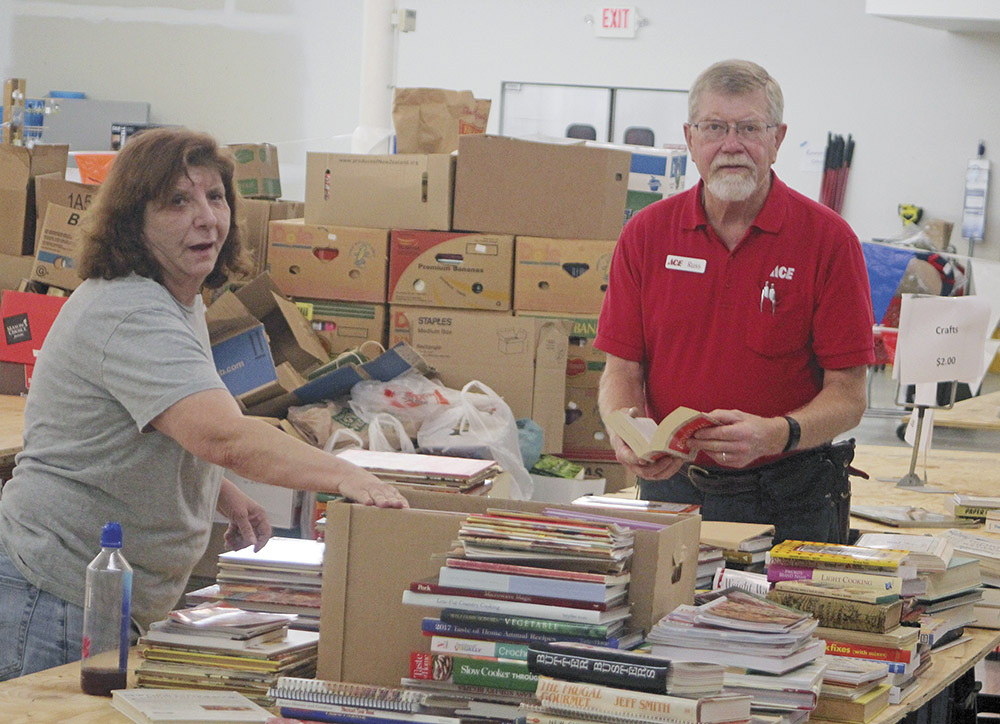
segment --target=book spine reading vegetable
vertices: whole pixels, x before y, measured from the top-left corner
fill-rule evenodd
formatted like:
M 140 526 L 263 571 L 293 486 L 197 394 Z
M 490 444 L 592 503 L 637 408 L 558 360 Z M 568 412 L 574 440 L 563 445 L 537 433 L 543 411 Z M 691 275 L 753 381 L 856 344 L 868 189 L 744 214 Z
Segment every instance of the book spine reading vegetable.
M 467 611 L 458 609 L 445 608 L 440 613 L 440 620 L 447 623 L 470 625 L 493 626 L 500 628 L 555 634 L 573 635 L 596 638 L 605 638 L 621 629 L 620 625 L 594 624 L 552 620 L 541 618 Z
M 672 669 L 671 662 L 646 654 L 634 654 L 591 647 L 574 647 L 554 644 L 533 644 L 528 647 L 527 663 L 530 671 L 537 674 L 569 681 L 589 682 L 614 687 L 665 694 L 668 690 Z

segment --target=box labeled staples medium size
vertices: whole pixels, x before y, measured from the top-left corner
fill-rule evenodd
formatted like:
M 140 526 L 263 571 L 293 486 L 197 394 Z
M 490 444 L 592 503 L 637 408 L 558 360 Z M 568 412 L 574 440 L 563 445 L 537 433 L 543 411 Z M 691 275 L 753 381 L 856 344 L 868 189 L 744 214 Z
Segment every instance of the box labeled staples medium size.
M 390 241 L 388 299 L 389 303 L 505 311 L 511 309 L 514 248 L 514 238 L 508 235 L 407 230 L 392 230 Z
M 271 276 L 284 293 L 296 297 L 378 303 L 386 301 L 386 284 L 389 230 L 309 224 L 300 219 L 271 222 L 268 243 L 268 262 Z
M 390 155 L 342 154 L 311 152 L 307 154 L 305 212 L 305 222 L 311 224 L 397 229 L 451 230 L 455 170 L 455 156 L 448 154 L 406 154 Z
M 623 225 L 631 154 L 625 150 L 558 143 L 545 143 L 481 134 L 460 136 L 455 188 L 455 209 L 453 228 L 461 230 L 568 239 L 617 239 Z
M 567 326 L 560 320 L 546 320 L 517 317 L 509 313 L 390 305 L 389 345 L 405 342 L 414 348 L 438 373 L 443 384 L 454 389 L 460 389 L 471 380 L 483 382 L 503 398 L 516 418 L 532 418 L 544 431 L 543 452 L 559 452 L 562 444 L 563 406 L 567 341 Z

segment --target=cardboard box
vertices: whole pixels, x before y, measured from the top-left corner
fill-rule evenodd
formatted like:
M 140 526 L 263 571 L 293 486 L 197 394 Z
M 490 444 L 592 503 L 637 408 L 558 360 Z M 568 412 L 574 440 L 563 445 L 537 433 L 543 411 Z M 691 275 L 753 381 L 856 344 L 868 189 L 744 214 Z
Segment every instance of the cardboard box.
M 419 491 L 402 491 L 409 501 L 411 509 L 385 509 L 357 505 L 335 504 L 328 505 L 317 678 L 395 686 L 408 674 L 409 652 L 428 648 L 419 623 L 424 616 L 433 615 L 436 609 L 401 604 L 402 591 L 413 581 L 437 575 L 442 560 L 430 556 L 449 550 L 463 520 L 470 512 L 482 512 L 499 504 L 494 498 Z M 633 624 L 647 633 L 655 622 L 678 605 L 693 601 L 700 517 L 614 511 L 616 516 L 665 524 L 661 531 L 636 530 L 629 595 Z M 551 505 L 544 503 L 503 500 L 503 508 L 538 512 Z
M 516 310 L 584 313 L 599 314 L 608 283 L 611 258 L 617 241 L 543 238 L 520 236 L 516 240 L 516 249 L 514 275 L 514 306 Z
M 267 270 L 267 258 L 269 225 L 271 221 L 298 218 L 304 215 L 304 202 L 281 200 L 273 201 L 258 199 L 240 199 L 237 205 L 237 222 L 241 227 L 243 244 L 250 252 L 255 260 L 251 278 L 255 278 Z
M 532 312 L 516 312 L 516 316 L 524 316 L 542 319 L 555 319 L 564 320 L 569 326 L 569 340 L 567 353 L 566 382 L 567 386 L 597 388 L 606 363 L 606 353 L 592 346 L 597 334 L 598 315 L 586 315 L 552 314 Z
M 455 187 L 455 208 L 453 229 L 555 238 L 617 239 L 623 225 L 630 159 L 630 153 L 618 149 L 534 142 L 492 135 L 468 135 L 460 137 Z
M 567 326 L 561 321 L 515 317 L 508 313 L 390 305 L 389 344 L 405 341 L 415 349 L 439 375 L 444 385 L 459 390 L 469 381 L 478 380 L 491 388 L 505 400 L 516 418 L 531 418 L 543 429 L 543 452 L 559 452 L 562 448 Z
M 80 183 L 66 180 L 61 174 L 54 173 L 35 176 L 35 184 L 36 234 L 35 241 L 37 254 L 37 246 L 47 207 L 50 202 L 65 207 L 81 211 L 88 209 L 95 199 L 99 186 L 97 185 Z
M 271 276 L 285 294 L 294 297 L 310 297 L 320 299 L 366 302 L 385 302 L 389 248 L 389 230 L 307 224 L 301 219 L 270 222 L 267 258 Z
M 0 361 L 0 394 L 9 395 L 19 395 L 27 393 L 30 387 L 31 374 L 33 373 L 33 364 L 24 364 L 4 361 Z
M 385 304 L 371 304 L 322 300 L 298 299 L 296 303 L 333 358 L 346 351 L 356 348 L 369 341 L 376 342 L 384 348 L 387 346 L 387 308 Z
M 580 458 L 585 459 L 615 461 L 615 455 L 599 413 L 598 400 L 598 389 L 594 387 L 579 387 L 567 385 L 565 391 L 564 429 L 562 455 L 572 459 Z
M 81 236 L 81 224 L 87 212 L 49 202 L 39 232 L 35 261 L 29 279 L 71 291 L 83 281 L 78 275 L 77 263 L 80 257 L 82 241 Z
M 244 331 L 212 343 L 213 358 L 220 377 L 234 397 L 268 386 L 277 380 L 277 374 L 268 343 L 263 324 L 259 323 Z
M 234 181 L 240 195 L 248 198 L 269 199 L 278 199 L 281 195 L 280 173 L 277 150 L 274 145 L 266 143 L 256 144 L 229 144 L 228 148 L 233 152 L 235 162 Z
M 16 290 L 20 287 L 22 280 L 29 279 L 34 262 L 34 258 L 30 256 L 0 254 L 0 290 Z
M 621 463 L 606 461 L 597 461 L 578 459 L 571 460 L 584 466 L 586 478 L 600 478 L 605 480 L 605 493 L 612 493 L 636 486 L 637 480 L 635 474 L 631 473 Z
M 34 247 L 36 223 L 34 178 L 39 175 L 53 173 L 65 175 L 68 157 L 68 145 L 36 144 L 32 149 L 0 144 L 0 253 L 12 255 L 34 255 Z
M 309 152 L 307 156 L 306 181 L 305 222 L 312 224 L 394 229 L 451 230 L 455 172 L 455 156 L 448 154 L 410 154 L 388 155 L 340 154 Z
M 660 148 L 640 146 L 611 144 L 593 141 L 587 141 L 588 146 L 625 150 L 631 152 L 631 159 L 626 200 L 625 221 L 629 219 L 639 210 L 652 203 L 684 190 L 687 160 L 687 149 L 683 146 L 672 146 Z
M 514 253 L 514 237 L 506 235 L 407 230 L 393 230 L 390 237 L 388 299 L 389 303 L 505 311 L 511 309 Z

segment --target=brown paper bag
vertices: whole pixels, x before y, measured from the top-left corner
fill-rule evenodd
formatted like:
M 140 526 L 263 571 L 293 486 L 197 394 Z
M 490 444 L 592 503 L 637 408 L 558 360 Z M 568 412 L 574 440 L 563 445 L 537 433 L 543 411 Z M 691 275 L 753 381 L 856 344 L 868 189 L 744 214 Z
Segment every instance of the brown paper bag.
M 475 99 L 471 91 L 459 91 L 431 88 L 397 88 L 394 94 L 393 117 L 396 134 L 396 153 L 450 153 L 457 150 L 459 134 L 485 133 L 491 104 L 490 99 Z

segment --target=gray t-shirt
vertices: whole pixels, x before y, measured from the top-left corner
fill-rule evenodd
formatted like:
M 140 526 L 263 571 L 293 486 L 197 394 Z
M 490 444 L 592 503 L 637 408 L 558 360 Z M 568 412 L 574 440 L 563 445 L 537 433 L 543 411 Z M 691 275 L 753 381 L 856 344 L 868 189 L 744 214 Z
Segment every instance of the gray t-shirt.
M 171 439 L 148 426 L 151 420 L 181 399 L 200 391 L 224 387 L 213 362 L 201 298 L 190 308 L 179 303 L 162 285 L 134 274 L 124 279 L 84 281 L 62 308 L 39 353 L 25 409 L 24 450 L 17 456 L 15 470 L 0 499 L 0 539 L 24 576 L 36 586 L 70 602 L 83 605 L 86 564 L 99 552 L 101 528 L 110 519 L 122 522 L 125 557 L 134 568 L 133 617 L 143 627 L 162 618 L 177 603 L 193 567 L 206 548 L 221 481 L 221 468 L 196 458 Z

